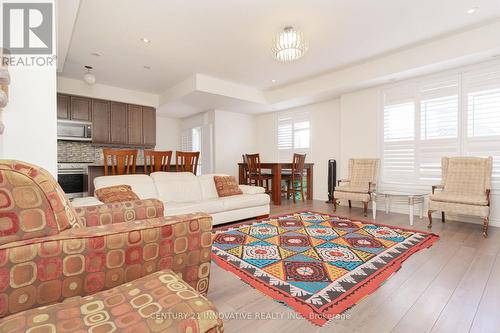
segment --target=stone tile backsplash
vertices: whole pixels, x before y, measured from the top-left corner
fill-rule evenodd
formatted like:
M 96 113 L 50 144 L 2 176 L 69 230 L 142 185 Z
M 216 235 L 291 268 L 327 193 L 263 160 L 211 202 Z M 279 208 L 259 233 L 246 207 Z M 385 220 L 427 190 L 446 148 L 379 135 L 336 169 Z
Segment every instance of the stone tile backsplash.
M 96 146 L 89 142 L 69 141 L 58 140 L 58 162 L 63 163 L 75 163 L 79 162 L 90 163 L 102 164 L 103 160 L 102 147 Z M 137 160 L 136 164 L 143 164 L 143 150 L 139 149 Z

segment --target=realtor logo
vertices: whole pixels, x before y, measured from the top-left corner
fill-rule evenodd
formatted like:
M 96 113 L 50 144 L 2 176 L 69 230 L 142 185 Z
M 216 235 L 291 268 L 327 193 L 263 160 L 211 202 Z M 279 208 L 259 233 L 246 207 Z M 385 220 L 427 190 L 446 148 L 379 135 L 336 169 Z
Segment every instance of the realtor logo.
M 3 47 L 9 50 L 9 54 L 53 54 L 53 34 L 52 36 L 53 18 L 52 3 L 3 3 Z

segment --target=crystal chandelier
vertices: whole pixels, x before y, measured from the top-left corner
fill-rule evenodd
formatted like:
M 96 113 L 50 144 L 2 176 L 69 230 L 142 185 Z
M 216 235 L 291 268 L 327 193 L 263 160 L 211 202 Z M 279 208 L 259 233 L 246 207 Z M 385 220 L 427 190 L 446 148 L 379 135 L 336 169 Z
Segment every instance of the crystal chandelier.
M 296 60 L 300 58 L 304 55 L 308 48 L 306 44 L 303 36 L 301 32 L 296 31 L 293 27 L 287 25 L 282 32 L 278 33 L 274 39 L 273 44 L 272 51 L 275 57 L 279 61 L 284 62 L 288 62 Z

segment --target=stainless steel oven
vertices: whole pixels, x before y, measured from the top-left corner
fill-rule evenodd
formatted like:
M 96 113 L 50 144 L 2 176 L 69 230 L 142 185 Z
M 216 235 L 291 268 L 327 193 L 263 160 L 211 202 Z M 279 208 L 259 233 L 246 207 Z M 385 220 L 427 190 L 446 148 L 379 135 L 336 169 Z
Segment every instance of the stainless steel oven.
M 70 199 L 81 197 L 88 196 L 88 164 L 84 163 L 58 163 L 58 182 L 64 191 Z

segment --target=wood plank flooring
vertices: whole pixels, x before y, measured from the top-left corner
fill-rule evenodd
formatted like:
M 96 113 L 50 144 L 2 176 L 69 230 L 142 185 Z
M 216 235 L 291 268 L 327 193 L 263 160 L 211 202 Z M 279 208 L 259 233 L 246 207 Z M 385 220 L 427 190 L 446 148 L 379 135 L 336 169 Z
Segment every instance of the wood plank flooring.
M 378 332 L 500 332 L 500 228 L 490 227 L 489 239 L 482 239 L 482 226 L 452 221 L 442 223 L 436 218 L 432 231 L 442 237 L 429 249 L 420 251 L 404 262 L 402 268 L 391 277 L 377 290 L 345 313 L 345 318 L 333 321 L 321 328 L 295 315 L 294 311 L 266 296 L 240 280 L 236 276 L 212 263 L 208 297 L 227 318 L 224 322 L 226 333 L 257 332 L 261 333 L 282 332 L 292 333 L 297 332 L 317 333 L 330 332 Z M 281 206 L 271 206 L 271 216 L 305 210 L 332 213 L 332 206 L 319 201 L 293 204 L 285 199 Z M 409 228 L 408 216 L 395 213 L 386 214 L 378 212 L 377 222 Z M 362 211 L 358 208 L 339 207 L 337 215 L 363 220 Z M 416 217 L 413 229 L 426 231 L 427 220 Z

